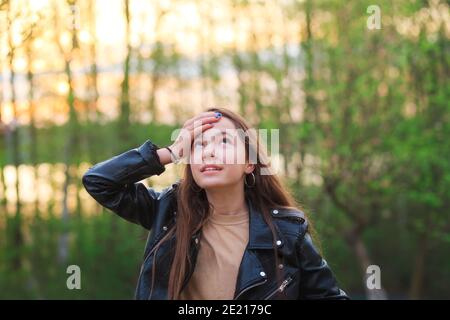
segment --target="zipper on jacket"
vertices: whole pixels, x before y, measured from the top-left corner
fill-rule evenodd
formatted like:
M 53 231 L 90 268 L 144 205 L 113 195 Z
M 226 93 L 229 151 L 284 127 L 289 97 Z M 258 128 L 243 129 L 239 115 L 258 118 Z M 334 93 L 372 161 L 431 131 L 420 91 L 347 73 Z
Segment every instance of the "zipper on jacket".
M 247 287 L 240 291 L 236 297 L 233 299 L 236 300 L 240 297 L 238 296 L 240 296 L 247 291 L 255 287 L 263 284 L 267 282 L 267 279 L 263 279 L 265 280 L 256 283 Z
M 162 237 L 158 239 L 153 247 L 149 252 L 142 263 L 141 268 L 138 279 L 137 283 L 139 287 L 142 274 L 145 264 L 148 259 L 156 249 L 159 244 L 167 233 L 171 231 L 170 228 Z
M 281 292 L 283 292 L 285 289 L 290 283 L 293 279 L 292 276 L 289 276 L 289 277 L 285 279 L 279 287 L 268 295 L 264 300 L 268 300 L 273 297 L 276 293 Z
M 155 241 L 155 245 L 153 247 L 149 252 L 145 258 L 143 264 L 144 264 L 150 255 L 155 251 L 157 247 L 160 243 L 164 237 L 164 236 L 170 232 L 172 228 L 169 229 L 159 238 Z

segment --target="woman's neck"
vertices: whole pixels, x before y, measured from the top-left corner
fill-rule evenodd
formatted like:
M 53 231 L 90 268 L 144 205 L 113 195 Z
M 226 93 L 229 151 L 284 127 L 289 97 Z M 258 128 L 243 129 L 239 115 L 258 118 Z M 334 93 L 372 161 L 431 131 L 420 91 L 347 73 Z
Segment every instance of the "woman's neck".
M 219 188 L 209 189 L 205 190 L 209 203 L 211 203 L 213 207 L 213 214 L 225 214 L 229 215 L 238 214 L 248 210 L 247 205 L 245 201 L 244 190 L 243 185 L 239 184 L 233 186 L 228 186 L 223 188 Z

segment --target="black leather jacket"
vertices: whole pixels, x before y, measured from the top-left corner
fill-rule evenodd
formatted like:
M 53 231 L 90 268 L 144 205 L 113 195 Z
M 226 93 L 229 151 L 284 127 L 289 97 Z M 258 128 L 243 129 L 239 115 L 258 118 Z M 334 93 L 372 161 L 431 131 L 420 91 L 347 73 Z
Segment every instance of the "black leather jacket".
M 157 146 L 148 140 L 139 147 L 92 166 L 83 176 L 83 183 L 88 193 L 99 203 L 129 221 L 140 225 L 150 231 L 144 253 L 144 258 L 135 293 L 135 299 L 167 299 L 168 278 L 173 255 L 171 254 L 174 243 L 174 235 L 157 250 L 154 290 L 150 293 L 152 278 L 152 264 L 155 258 L 154 247 L 167 232 L 174 226 L 176 219 L 176 190 L 179 183 L 175 183 L 159 192 L 138 182 L 152 175 L 160 175 L 165 170 L 156 152 Z M 271 208 L 272 215 L 278 234 L 277 245 L 282 258 L 280 268 L 283 279 L 281 287 L 276 283 L 274 264 L 272 232 L 259 213 L 247 199 L 249 210 L 249 241 L 239 267 L 234 299 L 348 299 L 347 295 L 338 287 L 332 272 L 326 262 L 317 251 L 307 230 L 309 224 L 301 211 L 289 209 Z M 198 252 L 200 231 L 191 238 L 191 257 L 194 262 Z M 186 285 L 194 269 L 188 272 L 185 281 Z

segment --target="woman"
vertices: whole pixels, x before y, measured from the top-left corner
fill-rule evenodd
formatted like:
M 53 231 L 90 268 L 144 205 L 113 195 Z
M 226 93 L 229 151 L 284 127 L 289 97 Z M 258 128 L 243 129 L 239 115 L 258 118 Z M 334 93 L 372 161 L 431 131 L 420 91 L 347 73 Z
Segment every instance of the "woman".
M 347 299 L 346 293 L 340 290 L 330 269 L 313 244 L 307 219 L 270 169 L 265 155 L 253 133 L 242 117 L 226 109 L 214 108 L 187 120 L 171 147 L 159 148 L 149 140 L 138 148 L 131 150 L 91 167 L 83 177 L 83 183 L 88 193 L 102 205 L 125 219 L 150 230 L 144 254 L 144 258 L 136 290 L 136 299 Z M 138 182 L 153 175 L 161 175 L 168 163 L 186 162 L 183 179 L 158 192 Z

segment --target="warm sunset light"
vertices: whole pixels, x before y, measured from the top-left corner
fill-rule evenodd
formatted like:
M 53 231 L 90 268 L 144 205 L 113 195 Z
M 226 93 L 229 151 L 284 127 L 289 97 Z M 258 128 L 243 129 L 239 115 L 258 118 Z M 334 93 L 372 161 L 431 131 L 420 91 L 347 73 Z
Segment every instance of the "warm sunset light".
M 0 299 L 142 299 L 227 300 L 392 299 L 440 299 L 450 297 L 450 164 L 450 98 L 449 73 L 450 13 L 448 0 L 349 1 L 329 0 L 0 0 Z M 230 141 L 225 129 L 270 133 Z M 202 139 L 215 128 L 221 130 L 211 139 Z M 222 161 L 233 157 L 245 159 L 239 164 Z M 181 161 L 194 159 L 198 148 L 200 164 Z M 185 263 L 194 251 L 193 265 Z M 180 139 L 178 128 L 189 134 Z M 149 292 L 151 282 L 156 283 L 155 291 Z M 207 228 L 217 222 L 217 230 Z

